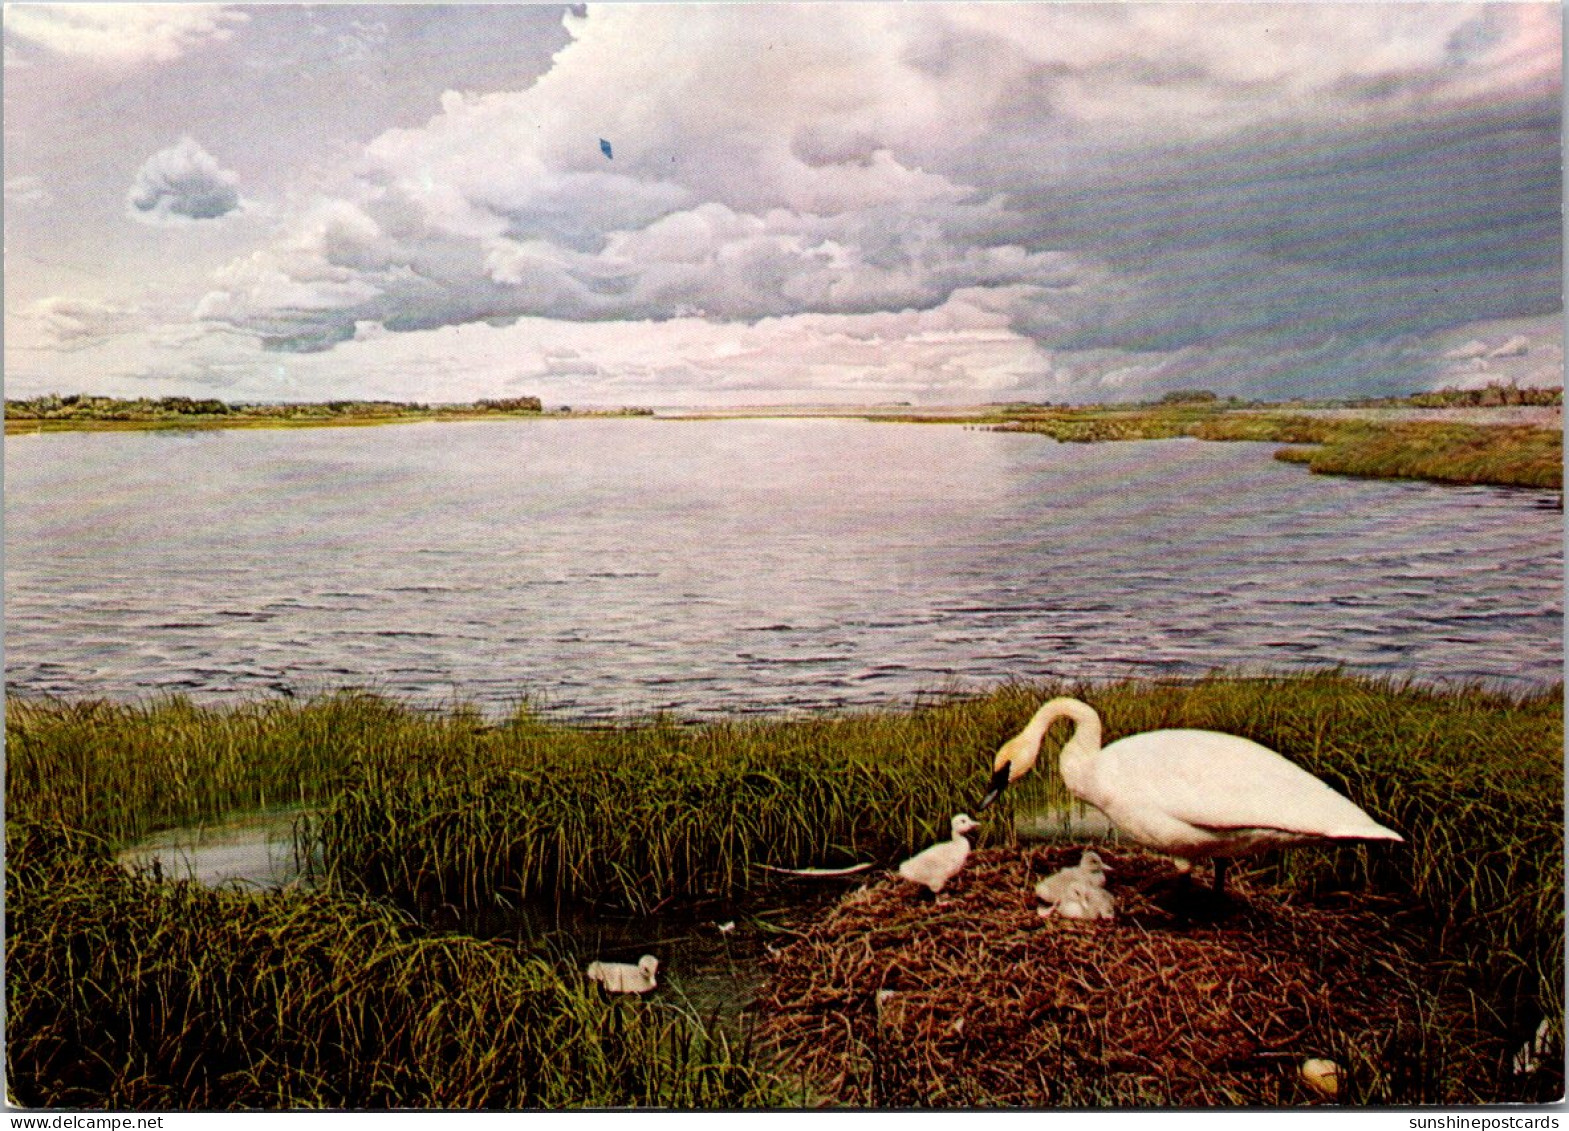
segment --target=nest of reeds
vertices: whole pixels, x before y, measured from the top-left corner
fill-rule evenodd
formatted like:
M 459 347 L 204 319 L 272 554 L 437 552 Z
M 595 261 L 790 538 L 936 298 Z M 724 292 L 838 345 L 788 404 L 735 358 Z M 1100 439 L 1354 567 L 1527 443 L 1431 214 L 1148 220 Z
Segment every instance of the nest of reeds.
M 1079 848 L 979 851 L 938 903 L 921 899 L 916 888 L 891 876 L 850 894 L 776 958 L 758 1003 L 764 1039 L 823 1103 L 861 1106 L 1280 1106 L 1326 1101 L 1300 1075 L 1309 1057 L 1336 1061 L 1339 1102 L 1442 1102 L 1434 1066 L 1432 1001 L 1425 997 L 1413 933 L 1395 906 L 1378 898 L 1342 892 L 1303 903 L 1232 873 L 1225 903 L 1207 902 L 1173 883 L 1171 862 L 1141 852 L 1105 850 L 1119 912 L 1113 922 L 1092 922 L 1040 917 L 1032 889 L 1039 876 L 1078 862 Z

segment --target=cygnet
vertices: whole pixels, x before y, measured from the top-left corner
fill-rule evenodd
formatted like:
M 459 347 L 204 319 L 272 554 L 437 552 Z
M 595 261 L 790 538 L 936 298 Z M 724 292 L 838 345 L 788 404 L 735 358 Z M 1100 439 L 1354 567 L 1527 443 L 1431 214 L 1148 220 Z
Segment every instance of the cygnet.
M 1073 886 L 1084 884 L 1097 888 L 1105 888 L 1106 874 L 1110 870 L 1094 850 L 1086 850 L 1081 856 L 1078 865 L 1060 870 L 1039 882 L 1035 889 L 1038 899 L 1049 904 L 1057 904 Z
M 962 870 L 972 847 L 965 836 L 978 828 L 978 824 L 965 813 L 959 813 L 951 819 L 952 839 L 937 844 L 904 861 L 898 868 L 899 875 L 908 881 L 927 887 L 934 896 Z
M 607 992 L 644 994 L 657 986 L 656 976 L 659 962 L 655 956 L 643 955 L 637 964 L 614 963 L 598 961 L 589 964 L 586 972 L 589 979 L 600 983 Z

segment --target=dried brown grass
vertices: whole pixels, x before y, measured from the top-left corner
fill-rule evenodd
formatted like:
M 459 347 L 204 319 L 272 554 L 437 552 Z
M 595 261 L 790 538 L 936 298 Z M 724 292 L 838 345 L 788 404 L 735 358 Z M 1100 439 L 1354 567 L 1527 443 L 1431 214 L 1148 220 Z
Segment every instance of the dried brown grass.
M 1328 1056 L 1342 1067 L 1341 1101 L 1357 1103 L 1463 1102 L 1484 1097 L 1471 1083 L 1494 1076 L 1502 1052 L 1454 1023 L 1425 988 L 1422 924 L 1389 900 L 1340 891 L 1299 902 L 1232 872 L 1229 905 L 1200 914 L 1179 889 L 1159 882 L 1173 874 L 1171 863 L 1141 852 L 1106 850 L 1119 917 L 1103 925 L 1039 917 L 1031 888 L 1037 876 L 1078 861 L 1075 847 L 980 851 L 941 903 L 921 902 L 911 886 L 890 878 L 856 891 L 780 954 L 759 1003 L 764 1035 L 823 1103 L 858 1106 L 1289 1106 L 1320 1101 L 1298 1078 L 1303 1059 Z

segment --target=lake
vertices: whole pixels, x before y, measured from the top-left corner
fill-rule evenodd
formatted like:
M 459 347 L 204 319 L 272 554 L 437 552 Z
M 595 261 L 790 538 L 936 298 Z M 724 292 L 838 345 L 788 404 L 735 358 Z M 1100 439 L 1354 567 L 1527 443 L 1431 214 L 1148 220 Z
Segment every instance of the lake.
M 13 436 L 5 444 L 5 669 L 10 693 L 136 699 L 177 692 L 205 702 L 360 686 L 428 705 L 471 701 L 499 714 L 525 701 L 571 718 L 602 719 L 662 709 L 689 716 L 906 703 L 919 694 L 980 688 L 1011 679 L 1197 676 L 1216 668 L 1282 672 L 1329 665 L 1427 681 L 1473 681 L 1525 690 L 1561 679 L 1563 545 L 1558 493 L 1325 477 L 1269 458 L 1275 446 L 1182 441 L 1068 445 L 1037 436 L 940 426 L 805 419 L 681 421 L 642 418 L 443 423 L 367 428 Z

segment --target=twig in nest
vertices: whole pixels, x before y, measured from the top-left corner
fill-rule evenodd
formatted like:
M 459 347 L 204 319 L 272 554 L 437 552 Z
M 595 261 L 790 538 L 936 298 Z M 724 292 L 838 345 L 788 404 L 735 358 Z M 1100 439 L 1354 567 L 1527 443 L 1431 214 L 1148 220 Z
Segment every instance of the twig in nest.
M 862 873 L 874 867 L 874 863 L 866 862 L 860 864 L 839 868 L 786 868 L 760 863 L 753 864 L 756 868 L 780 874 L 811 878 L 831 878 L 847 876 Z

